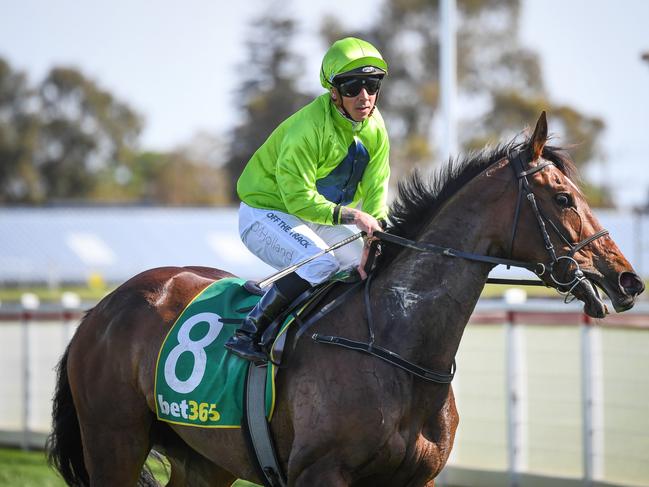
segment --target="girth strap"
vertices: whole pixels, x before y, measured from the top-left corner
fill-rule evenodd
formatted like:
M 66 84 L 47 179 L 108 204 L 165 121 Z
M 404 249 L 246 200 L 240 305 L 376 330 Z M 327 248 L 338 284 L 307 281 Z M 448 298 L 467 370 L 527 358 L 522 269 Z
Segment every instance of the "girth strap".
M 250 363 L 244 387 L 244 408 L 243 427 L 251 456 L 265 487 L 285 487 L 287 484 L 277 457 L 269 425 L 265 413 L 265 396 L 267 369 L 266 365 L 260 366 Z

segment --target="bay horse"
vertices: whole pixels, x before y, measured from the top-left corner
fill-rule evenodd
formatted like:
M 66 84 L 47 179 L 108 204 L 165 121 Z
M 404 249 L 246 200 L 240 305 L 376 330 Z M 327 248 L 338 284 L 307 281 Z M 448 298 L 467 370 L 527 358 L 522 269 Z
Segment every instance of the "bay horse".
M 547 145 L 547 122 L 543 112 L 531 136 L 497 146 L 448 165 L 427 181 L 417 174 L 400 186 L 398 198 L 393 204 L 387 234 L 411 243 L 404 247 L 385 242 L 368 289 L 376 343 L 429 370 L 450 371 L 465 327 L 495 263 L 430 251 L 432 244 L 457 248 L 470 255 L 529 263 L 547 286 L 570 291 L 584 303 L 585 314 L 601 319 L 608 311 L 596 288 L 606 292 L 617 312 L 629 309 L 645 286 L 607 232 L 599 224 L 574 181 L 574 167 L 563 150 Z M 171 464 L 169 486 L 228 486 L 237 478 L 260 482 L 248 456 L 240 429 L 205 429 L 159 422 L 155 417 L 154 374 L 157 354 L 170 327 L 191 298 L 211 283 L 232 274 L 204 267 L 167 267 L 145 271 L 120 286 L 87 312 L 60 362 L 53 411 L 53 430 L 48 442 L 50 460 L 70 485 L 113 486 L 155 485 L 142 468 L 152 447 L 166 456 Z M 289 367 L 278 372 L 277 403 L 271 424 L 280 463 L 291 486 L 410 486 L 433 486 L 451 451 L 459 419 L 451 385 L 431 383 L 369 355 L 322 344 L 303 338 L 294 350 L 287 352 Z M 368 331 L 363 292 L 359 290 L 311 328 L 319 333 L 366 342 Z

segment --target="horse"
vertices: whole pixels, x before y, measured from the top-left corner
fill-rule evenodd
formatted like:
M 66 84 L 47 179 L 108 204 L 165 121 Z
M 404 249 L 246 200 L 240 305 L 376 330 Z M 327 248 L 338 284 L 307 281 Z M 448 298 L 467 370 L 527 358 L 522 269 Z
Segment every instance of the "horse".
M 598 290 L 607 294 L 617 313 L 630 309 L 645 286 L 613 240 L 597 221 L 575 181 L 575 167 L 564 150 L 547 144 L 547 118 L 542 112 L 533 133 L 455 160 L 427 179 L 416 173 L 399 186 L 399 194 L 391 207 L 390 226 L 371 275 L 372 286 L 353 291 L 338 307 L 312 325 L 313 334 L 340 336 L 366 342 L 371 314 L 373 341 L 426 370 L 450 372 L 463 332 L 491 271 L 497 262 L 519 262 L 534 270 L 546 286 L 571 293 L 584 303 L 584 312 L 599 319 L 609 311 Z M 86 313 L 59 364 L 53 411 L 53 430 L 48 441 L 48 457 L 69 485 L 113 486 L 156 485 L 142 468 L 152 448 L 166 456 L 172 466 L 168 486 L 228 486 L 237 478 L 261 482 L 248 456 L 243 435 L 240 429 L 204 429 L 160 422 L 155 417 L 154 376 L 157 354 L 171 325 L 192 298 L 209 284 L 233 274 L 205 267 L 165 267 L 145 271 L 121 285 Z M 277 376 L 277 406 L 270 425 L 280 464 L 290 486 L 432 486 L 450 456 L 459 419 L 451 384 L 431 382 L 369 355 L 302 338 L 293 350 L 287 350 L 288 365 Z

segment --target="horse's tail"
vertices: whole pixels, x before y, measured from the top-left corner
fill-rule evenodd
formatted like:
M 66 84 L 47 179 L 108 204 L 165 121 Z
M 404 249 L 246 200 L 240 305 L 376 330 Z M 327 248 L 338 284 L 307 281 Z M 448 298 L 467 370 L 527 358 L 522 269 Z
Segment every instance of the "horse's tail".
M 73 400 L 67 373 L 67 365 L 69 349 L 69 345 L 57 366 L 57 380 L 55 393 L 53 401 L 53 409 L 52 416 L 53 422 L 51 434 L 47 438 L 46 447 L 49 464 L 57 470 L 68 485 L 73 486 L 85 487 L 90 485 L 88 473 L 84 462 L 80 428 L 76 410 Z
M 46 441 L 46 447 L 48 463 L 59 472 L 67 485 L 74 487 L 90 487 L 89 475 L 84 462 L 82 440 L 79 422 L 71 391 L 67 370 L 68 357 L 70 348 L 69 344 L 57 367 L 57 380 L 53 402 L 52 421 L 53 419 L 52 430 Z M 145 465 L 142 470 L 138 482 L 138 487 L 155 487 L 159 486 L 149 467 Z

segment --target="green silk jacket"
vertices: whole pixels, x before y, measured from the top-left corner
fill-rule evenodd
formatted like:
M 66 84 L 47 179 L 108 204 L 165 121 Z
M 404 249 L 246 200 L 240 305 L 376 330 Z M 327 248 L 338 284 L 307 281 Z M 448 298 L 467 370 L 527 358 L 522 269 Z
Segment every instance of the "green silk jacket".
M 324 93 L 281 123 L 251 158 L 237 183 L 238 194 L 242 201 L 252 207 L 282 211 L 296 216 L 304 220 L 321 224 L 338 224 L 333 220 L 334 208 L 338 205 L 358 207 L 378 219 L 385 219 L 387 215 L 387 189 L 390 172 L 389 163 L 389 141 L 383 120 L 376 107 L 369 118 L 361 122 L 354 122 L 342 115 L 331 101 L 329 93 Z

